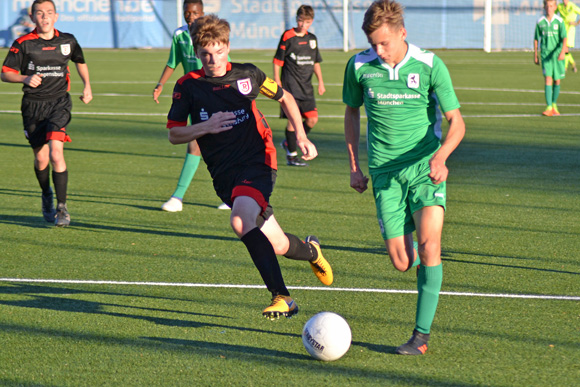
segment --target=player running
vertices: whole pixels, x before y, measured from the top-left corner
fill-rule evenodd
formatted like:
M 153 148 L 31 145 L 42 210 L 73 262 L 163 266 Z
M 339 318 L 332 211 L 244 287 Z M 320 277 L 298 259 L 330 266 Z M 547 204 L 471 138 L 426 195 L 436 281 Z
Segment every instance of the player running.
M 201 60 L 203 69 L 189 73 L 179 79 L 174 88 L 172 106 L 168 116 L 169 141 L 175 145 L 197 140 L 204 160 L 211 175 L 216 193 L 232 209 L 230 224 L 233 230 L 245 245 L 268 290 L 272 295 L 272 303 L 261 312 L 266 318 L 275 319 L 282 315 L 290 317 L 298 312 L 298 308 L 285 285 L 277 259 L 276 253 L 291 259 L 308 261 L 316 275 L 323 284 L 329 285 L 334 281 L 331 267 L 322 255 L 319 242 L 315 236 L 308 236 L 305 243 L 294 235 L 285 233 L 276 221 L 269 201 L 276 177 L 276 151 L 272 141 L 272 133 L 263 115 L 256 107 L 256 98 L 261 94 L 279 102 L 296 129 L 298 144 L 307 161 L 317 157 L 316 147 L 308 139 L 303 129 L 298 108 L 291 94 L 281 88 L 254 65 L 228 62 L 230 26 L 228 22 L 211 14 L 198 19 L 192 26 L 191 35 L 197 57 Z M 190 115 L 192 124 L 186 124 Z
M 446 183 L 448 172 L 445 162 L 461 141 L 465 132 L 465 126 L 447 68 L 438 57 L 407 42 L 407 32 L 404 25 L 403 7 L 393 0 L 378 0 L 371 4 L 365 14 L 362 27 L 372 48 L 355 55 L 347 64 L 344 78 L 343 101 L 346 105 L 345 116 L 345 135 L 350 164 L 350 186 L 361 194 L 368 188 L 368 179 L 360 169 L 358 153 L 360 132 L 360 107 L 364 104 L 368 119 L 368 160 L 380 229 L 393 266 L 400 271 L 406 271 L 418 266 L 417 281 L 418 293 L 415 328 L 409 341 L 396 349 L 397 354 L 420 355 L 426 353 L 432 323 L 436 312 L 443 275 L 441 256 L 441 240 L 446 202 Z M 450 126 L 445 140 L 441 143 L 441 118 L 439 103 Z M 413 231 L 417 234 L 417 244 L 413 242 Z

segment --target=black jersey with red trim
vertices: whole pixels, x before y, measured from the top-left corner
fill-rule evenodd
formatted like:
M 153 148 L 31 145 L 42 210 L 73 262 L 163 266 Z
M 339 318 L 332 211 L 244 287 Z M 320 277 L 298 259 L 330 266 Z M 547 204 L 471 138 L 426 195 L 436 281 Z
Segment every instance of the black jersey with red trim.
M 318 45 L 316 36 L 309 32 L 302 36 L 296 35 L 295 29 L 290 29 L 285 31 L 280 40 L 273 62 L 282 67 L 281 74 L 281 78 L 282 86 L 292 94 L 295 99 L 302 100 L 314 99 L 314 95 L 311 81 L 314 70 L 314 64 L 322 62 L 322 58 L 318 49 Z
M 206 77 L 203 68 L 189 73 L 178 80 L 174 88 L 172 105 L 168 115 L 167 128 L 187 125 L 188 115 L 193 125 L 209 119 L 214 113 L 226 111 L 236 113 L 236 122 L 232 129 L 216 134 L 207 134 L 197 139 L 204 160 L 210 173 L 213 178 L 234 168 L 262 164 L 277 170 L 276 153 L 272 138 L 272 133 L 262 113 L 257 109 L 255 100 L 260 93 L 276 101 L 283 97 L 283 90 L 261 70 L 251 64 L 227 63 L 227 73 L 221 77 Z
M 38 87 L 34 88 L 24 84 L 23 89 L 25 96 L 41 100 L 47 100 L 60 97 L 70 90 L 70 74 L 68 66 L 69 59 L 76 63 L 85 63 L 83 52 L 75 37 L 71 34 L 61 32 L 56 29 L 53 39 L 45 40 L 39 37 L 36 28 L 34 31 L 21 37 L 14 41 L 5 59 L 2 69 L 2 73 L 13 72 L 28 76 L 38 74 L 43 77 L 42 82 Z

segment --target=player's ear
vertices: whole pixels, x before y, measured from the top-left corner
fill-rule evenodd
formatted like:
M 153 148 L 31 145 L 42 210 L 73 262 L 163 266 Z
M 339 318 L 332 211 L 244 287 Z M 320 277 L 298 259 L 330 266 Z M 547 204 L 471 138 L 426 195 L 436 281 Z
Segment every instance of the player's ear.
M 407 37 L 407 32 L 405 28 L 406 27 L 402 27 L 400 32 L 402 40 L 405 41 Z

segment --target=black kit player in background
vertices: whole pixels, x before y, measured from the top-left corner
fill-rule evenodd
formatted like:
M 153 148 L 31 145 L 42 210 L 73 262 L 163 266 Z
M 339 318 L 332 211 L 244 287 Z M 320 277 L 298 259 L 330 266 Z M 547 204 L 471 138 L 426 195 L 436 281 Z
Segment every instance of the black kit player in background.
M 286 288 L 277 259 L 277 253 L 291 259 L 308 261 L 315 274 L 323 284 L 330 285 L 333 280 L 331 267 L 322 255 L 318 238 L 309 235 L 304 242 L 294 235 L 284 233 L 275 218 L 269 202 L 276 176 L 276 151 L 272 141 L 272 133 L 263 115 L 256 107 L 256 98 L 260 94 L 279 102 L 297 131 L 298 144 L 306 161 L 317 157 L 316 147 L 308 140 L 301 123 L 299 110 L 291 94 L 281 88 L 254 65 L 228 62 L 230 26 L 228 22 L 213 15 L 207 15 L 197 19 L 190 29 L 196 55 L 202 62 L 203 69 L 190 72 L 178 80 L 174 89 L 172 106 L 168 115 L 169 141 L 175 145 L 197 140 L 203 158 L 211 175 L 216 193 L 222 201 L 231 207 L 230 226 L 245 245 L 267 288 L 272 293 L 272 303 L 261 312 L 265 318 L 274 319 L 284 316 L 290 317 L 298 312 L 298 307 Z M 188 116 L 192 124 L 188 126 Z
M 25 84 L 22 89 L 24 93 L 21 108 L 25 135 L 34 153 L 34 165 L 36 176 L 42 190 L 42 210 L 45 221 L 54 222 L 57 227 L 69 226 L 70 222 L 66 201 L 67 195 L 68 173 L 63 151 L 64 142 L 71 141 L 65 129 L 71 118 L 72 101 L 69 94 L 70 84 L 68 65 L 69 59 L 75 63 L 80 77 L 84 84 L 83 95 L 79 98 L 86 104 L 93 100 L 88 69 L 81 48 L 73 35 L 55 30 L 54 25 L 59 18 L 53 0 L 35 0 L 31 7 L 31 18 L 37 28 L 32 32 L 19 38 L 12 44 L 2 67 L 1 80 L 5 82 Z M 54 208 L 53 193 L 50 183 L 50 171 L 49 164 L 53 165 L 52 177 L 57 199 L 57 209 Z
M 281 37 L 273 61 L 274 79 L 278 85 L 288 91 L 293 95 L 300 110 L 300 114 L 304 119 L 303 126 L 307 136 L 318 121 L 318 113 L 311 81 L 314 72 L 318 80 L 318 95 L 324 95 L 325 89 L 320 63 L 322 59 L 319 50 L 316 36 L 308 31 L 314 20 L 314 9 L 308 5 L 302 5 L 298 8 L 296 19 L 297 26 L 284 32 Z M 308 165 L 298 158 L 296 142 L 296 131 L 289 121 L 286 128 L 286 140 L 281 143 L 287 154 L 287 165 L 302 167 Z M 282 109 L 279 117 L 288 118 Z

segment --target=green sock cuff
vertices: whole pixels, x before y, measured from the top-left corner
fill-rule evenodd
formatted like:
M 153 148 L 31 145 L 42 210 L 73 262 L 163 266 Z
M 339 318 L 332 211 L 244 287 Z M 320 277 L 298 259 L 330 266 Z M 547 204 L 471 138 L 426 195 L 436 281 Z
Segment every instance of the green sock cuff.
M 415 254 L 413 263 L 412 263 L 411 267 L 415 267 L 419 265 L 420 264 L 420 260 L 418 252 L 418 243 L 417 241 L 413 241 L 413 246 L 415 250 Z
M 201 160 L 201 156 L 193 155 L 187 152 L 177 185 L 176 189 L 172 196 L 181 199 L 183 198 L 195 174 Z

